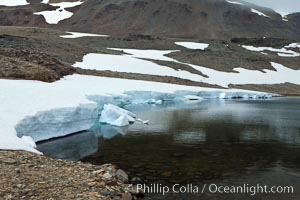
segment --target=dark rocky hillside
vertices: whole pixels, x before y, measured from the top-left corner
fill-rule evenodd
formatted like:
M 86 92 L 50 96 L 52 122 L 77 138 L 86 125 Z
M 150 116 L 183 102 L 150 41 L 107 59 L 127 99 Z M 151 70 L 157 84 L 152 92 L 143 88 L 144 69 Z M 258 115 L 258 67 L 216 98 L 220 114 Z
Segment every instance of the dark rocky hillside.
M 300 26 L 294 26 L 294 21 L 289 22 L 283 21 L 280 15 L 269 9 L 255 6 L 250 4 L 242 5 L 231 4 L 223 0 L 129 0 L 87 0 L 75 13 L 73 17 L 60 23 L 59 26 L 72 30 L 117 35 L 124 35 L 134 33 L 174 37 L 212 39 L 229 39 L 233 37 L 270 37 L 296 39 L 300 38 Z M 270 17 L 261 16 L 255 13 L 251 12 L 251 7 L 266 14 Z M 296 18 L 292 14 L 289 18 Z
M 55 7 L 49 5 L 41 4 L 39 0 L 28 0 L 31 4 L 26 6 L 12 7 L 0 7 L 0 25 L 18 26 L 22 25 L 29 26 L 38 26 L 56 28 L 63 30 L 67 30 L 115 35 L 141 34 L 171 37 L 209 39 L 223 39 L 227 40 L 236 37 L 269 37 L 293 39 L 300 39 L 299 13 L 293 14 L 288 16 L 289 21 L 283 21 L 279 14 L 270 9 L 243 2 L 244 5 L 233 4 L 229 3 L 224 0 L 85 0 L 82 5 L 74 8 L 68 8 L 75 14 L 70 18 L 62 21 L 57 25 L 50 25 L 46 24 L 42 16 L 33 15 L 33 12 L 55 9 Z M 251 8 L 263 13 L 269 17 L 262 16 L 255 13 L 251 12 Z M 52 0 L 51 3 L 63 2 L 66 0 Z

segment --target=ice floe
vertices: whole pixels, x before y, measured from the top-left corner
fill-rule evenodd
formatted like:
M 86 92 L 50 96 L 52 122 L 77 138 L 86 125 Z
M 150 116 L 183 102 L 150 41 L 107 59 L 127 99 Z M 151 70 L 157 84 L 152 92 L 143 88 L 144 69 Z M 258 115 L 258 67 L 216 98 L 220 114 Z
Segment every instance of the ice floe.
M 209 44 L 204 43 L 190 42 L 175 42 L 176 45 L 182 46 L 190 49 L 194 49 L 205 50 L 207 47 L 208 49 Z
M 245 45 L 242 45 L 242 47 L 248 50 L 253 51 L 259 52 L 266 51 L 276 52 L 278 56 L 285 57 L 296 57 L 300 56 L 300 53 L 290 50 L 285 49 L 288 48 L 292 48 L 289 45 L 284 48 L 278 49 L 270 47 L 257 47 Z M 294 43 L 293 44 L 289 44 L 293 46 L 296 44 Z
M 127 126 L 131 123 L 134 123 L 136 119 L 136 115 L 133 113 L 127 110 L 121 108 L 117 106 L 110 104 L 105 104 L 104 107 L 103 111 L 101 112 L 101 116 L 98 122 L 105 123 L 115 126 Z
M 109 102 L 114 104 L 125 103 L 137 103 L 146 102 L 151 99 L 168 98 L 171 96 L 181 98 L 185 95 L 196 94 L 204 98 L 218 98 L 221 93 L 228 93 L 228 97 L 235 97 L 242 96 L 246 94 L 250 97 L 256 96 L 263 97 L 271 97 L 273 94 L 243 90 L 225 90 L 196 87 L 162 83 L 143 81 L 101 77 L 77 75 L 71 75 L 53 83 L 46 83 L 37 81 L 21 80 L 10 80 L 0 79 L 0 149 L 6 149 L 25 150 L 38 153 L 29 137 L 31 137 L 35 142 L 76 132 L 88 129 L 93 125 L 96 120 L 100 110 Z
M 260 16 L 267 17 L 269 18 L 270 17 L 265 14 L 255 9 L 251 8 L 251 12 L 252 12 Z
M 0 0 L 0 6 L 22 6 L 30 4 L 28 3 L 27 0 Z
M 95 34 L 87 33 L 71 32 L 67 32 L 66 31 L 67 35 L 62 35 L 59 37 L 66 38 L 74 38 L 89 37 L 109 37 L 109 35 L 105 35 Z
M 36 12 L 33 14 L 37 15 L 41 15 L 44 16 L 45 19 L 48 24 L 57 24 L 61 21 L 65 19 L 67 19 L 73 16 L 73 13 L 69 11 L 66 10 L 66 8 L 70 8 L 78 6 L 82 4 L 84 2 L 80 1 L 75 1 L 77 2 L 67 2 L 55 3 L 49 4 L 49 5 L 57 7 L 60 7 L 55 10 L 47 11 Z

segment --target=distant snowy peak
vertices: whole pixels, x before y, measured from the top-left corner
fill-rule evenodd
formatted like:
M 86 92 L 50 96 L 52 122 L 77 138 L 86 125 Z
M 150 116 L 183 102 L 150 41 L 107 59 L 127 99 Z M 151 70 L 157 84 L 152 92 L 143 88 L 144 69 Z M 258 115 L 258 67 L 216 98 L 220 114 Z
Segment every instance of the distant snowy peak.
M 262 12 L 257 10 L 252 7 L 251 8 L 251 4 L 246 4 L 248 3 L 245 4 L 241 2 L 237 1 L 225 0 L 227 3 L 243 6 L 249 7 L 253 13 L 258 14 L 260 16 L 266 17 L 270 18 L 271 17 Z M 281 15 L 283 21 L 288 21 L 287 17 L 285 17 L 289 14 L 293 14 L 291 13 L 284 12 L 277 10 L 273 10 L 275 9 L 269 8 L 271 9 L 278 14 Z M 259 4 L 258 6 L 260 6 Z
M 225 1 L 231 4 L 242 5 L 250 8 L 251 12 L 256 14 L 260 16 L 267 17 L 269 18 L 269 16 L 260 11 L 257 11 L 259 10 L 252 8 L 248 3 L 247 5 L 240 2 L 227 0 Z

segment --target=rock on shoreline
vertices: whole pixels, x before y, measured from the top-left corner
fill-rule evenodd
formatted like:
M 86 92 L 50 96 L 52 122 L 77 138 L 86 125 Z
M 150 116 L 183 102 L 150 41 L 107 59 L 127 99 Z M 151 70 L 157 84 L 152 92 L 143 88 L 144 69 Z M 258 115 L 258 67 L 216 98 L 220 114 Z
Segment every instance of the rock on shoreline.
M 117 169 L 115 165 L 108 164 L 97 166 L 91 164 L 54 159 L 23 151 L 0 151 L 0 199 L 123 199 L 125 200 L 136 199 L 137 192 L 136 187 L 131 184 L 128 184 L 128 176 L 123 170 Z

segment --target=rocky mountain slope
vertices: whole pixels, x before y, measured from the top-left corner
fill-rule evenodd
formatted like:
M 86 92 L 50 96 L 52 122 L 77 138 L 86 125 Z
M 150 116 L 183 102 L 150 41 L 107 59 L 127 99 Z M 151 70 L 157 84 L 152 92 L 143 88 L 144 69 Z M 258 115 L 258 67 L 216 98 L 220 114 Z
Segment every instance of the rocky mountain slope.
M 288 46 L 300 41 L 299 13 L 292 14 L 284 17 L 270 9 L 261 7 L 238 0 L 234 1 L 218 0 L 103 0 L 85 0 L 81 5 L 75 0 L 52 0 L 48 2 L 39 0 L 28 0 L 29 5 L 19 6 L 0 6 L 0 40 L 0 78 L 25 79 L 53 82 L 64 76 L 76 73 L 80 74 L 142 80 L 189 85 L 220 88 L 225 86 L 212 82 L 203 81 L 206 77 L 221 75 L 238 74 L 237 67 L 250 73 L 260 71 L 262 76 L 266 75 L 266 69 L 270 72 L 277 72 L 272 63 L 282 64 L 288 70 L 300 70 L 300 48 Z M 137 49 L 176 50 L 167 55 L 169 61 L 156 59 L 152 57 L 141 58 L 141 60 L 148 61 L 178 71 L 184 71 L 204 77 L 198 82 L 187 78 L 168 75 L 160 76 L 156 74 L 151 74 L 129 71 L 115 71 L 108 68 L 98 70 L 94 68 L 82 68 L 74 67 L 74 63 L 83 61 L 85 55 L 92 53 L 116 55 L 124 54 L 124 51 L 116 51 L 109 48 Z M 254 81 L 241 84 L 237 82 L 227 86 L 234 88 L 252 89 L 289 95 L 300 95 L 300 88 L 283 73 L 285 80 L 272 83 L 263 82 L 259 85 Z M 65 31 L 74 31 L 92 33 L 107 34 L 111 37 L 90 37 L 71 39 L 58 37 L 67 33 Z M 48 24 L 43 15 L 35 14 L 42 11 L 54 12 L 55 16 L 66 12 L 69 16 L 56 23 Z M 207 43 L 208 47 L 204 50 L 186 48 L 175 44 L 180 41 L 201 43 Z M 64 7 L 60 4 L 52 3 L 75 2 L 74 6 Z M 207 69 L 197 70 L 189 65 L 201 66 Z M 290 83 L 283 83 L 289 79 Z M 265 50 L 256 50 L 261 48 Z
M 273 37 L 300 38 L 300 28 L 293 26 L 292 22 L 283 21 L 281 16 L 270 9 L 258 7 L 254 5 L 248 4 L 241 5 L 229 3 L 223 0 L 153 0 L 149 1 L 145 0 L 135 0 L 131 1 L 121 0 L 106 0 L 102 1 L 92 0 L 87 0 L 75 13 L 73 17 L 68 20 L 62 22 L 59 26 L 74 30 L 119 35 L 133 33 L 177 37 L 215 39 L 226 39 L 234 37 Z M 269 17 L 259 15 L 251 11 L 251 8 L 258 10 Z
M 54 25 L 47 24 L 41 15 L 33 15 L 34 12 L 38 12 L 44 10 L 53 10 L 57 8 L 48 4 L 41 4 L 39 0 L 29 0 L 30 4 L 25 6 L 13 7 L 0 7 L 0 14 L 1 20 L 0 25 L 15 25 L 38 26 L 57 28 L 64 30 L 68 30 L 115 35 L 142 34 L 172 37 L 212 39 L 230 39 L 234 37 L 270 37 L 294 39 L 300 39 L 300 33 L 299 19 L 299 14 L 293 14 L 288 16 L 283 20 L 281 15 L 270 9 L 261 7 L 241 1 L 211 0 L 123 0 L 85 0 L 83 4 L 72 8 L 67 8 L 67 10 L 73 12 L 73 16 Z M 49 3 L 66 2 L 70 2 L 65 0 L 53 0 Z

